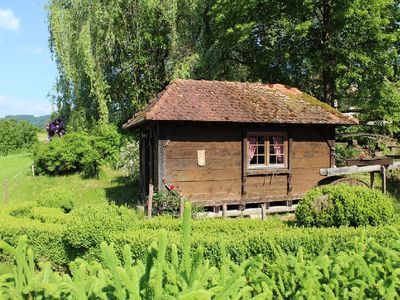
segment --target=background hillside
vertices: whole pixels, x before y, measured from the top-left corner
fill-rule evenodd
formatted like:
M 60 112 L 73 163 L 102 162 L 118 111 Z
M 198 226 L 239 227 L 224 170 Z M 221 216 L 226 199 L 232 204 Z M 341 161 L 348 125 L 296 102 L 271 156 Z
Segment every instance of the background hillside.
M 0 120 L 4 119 L 8 119 L 23 120 L 27 121 L 33 125 L 37 127 L 43 128 L 46 124 L 48 121 L 50 117 L 50 115 L 47 115 L 36 117 L 32 115 L 8 115 L 3 118 L 0 118 Z

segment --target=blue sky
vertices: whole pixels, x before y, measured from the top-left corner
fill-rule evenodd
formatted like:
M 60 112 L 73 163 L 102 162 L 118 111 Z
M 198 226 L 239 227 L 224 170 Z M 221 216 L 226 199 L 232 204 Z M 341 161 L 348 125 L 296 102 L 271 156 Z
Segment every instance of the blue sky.
M 51 104 L 48 95 L 51 91 L 56 81 L 57 72 L 55 62 L 52 60 L 48 45 L 48 34 L 46 13 L 44 6 L 47 0 L 0 0 L 0 117 L 12 114 L 32 114 L 37 116 L 51 113 Z

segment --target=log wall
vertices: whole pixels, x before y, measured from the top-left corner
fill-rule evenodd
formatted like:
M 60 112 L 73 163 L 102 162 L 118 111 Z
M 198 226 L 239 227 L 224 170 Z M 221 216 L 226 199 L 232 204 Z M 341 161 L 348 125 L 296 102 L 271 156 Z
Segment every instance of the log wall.
M 205 205 L 217 205 L 223 203 L 235 203 L 251 202 L 258 198 L 257 202 L 263 202 L 263 198 L 270 200 L 274 198 L 303 194 L 318 183 L 323 177 L 319 173 L 319 169 L 330 167 L 331 161 L 331 150 L 328 141 L 332 137 L 333 129 L 327 127 L 320 129 L 311 127 L 251 126 L 251 128 L 238 124 L 228 124 L 160 123 L 159 128 L 159 140 L 158 144 L 159 164 L 158 174 L 160 182 L 159 186 L 172 184 L 186 197 L 195 202 L 199 202 Z M 242 165 L 243 155 L 243 137 L 246 132 L 255 130 L 266 131 L 283 131 L 288 133 L 288 137 L 292 139 L 287 173 L 281 174 L 265 174 L 249 175 Z M 205 166 L 198 166 L 197 150 L 205 150 Z

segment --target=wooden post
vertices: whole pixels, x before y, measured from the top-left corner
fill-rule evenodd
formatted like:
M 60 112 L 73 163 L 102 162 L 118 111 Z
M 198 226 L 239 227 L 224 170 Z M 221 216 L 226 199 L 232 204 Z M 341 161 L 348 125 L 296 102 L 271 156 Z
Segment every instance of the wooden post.
M 370 188 L 372 189 L 374 188 L 374 184 L 375 172 L 371 172 L 370 175 Z
M 152 206 L 153 196 L 154 188 L 153 184 L 150 183 L 149 186 L 149 190 L 148 203 L 147 212 L 147 216 L 150 220 L 152 217 Z
M 7 204 L 8 202 L 8 179 L 5 179 L 4 184 L 4 204 Z
M 34 178 L 35 174 L 35 167 L 33 163 L 32 165 L 32 175 Z
M 266 203 L 262 203 L 261 206 L 261 219 L 264 220 L 266 219 Z
M 382 182 L 382 192 L 385 193 L 386 193 L 386 170 L 385 166 L 381 166 L 381 170 Z
M 225 202 L 222 206 L 222 217 L 225 218 L 227 217 L 227 205 Z
M 184 213 L 184 200 L 185 199 L 181 198 L 180 203 L 180 213 L 179 211 L 180 218 L 182 218 Z

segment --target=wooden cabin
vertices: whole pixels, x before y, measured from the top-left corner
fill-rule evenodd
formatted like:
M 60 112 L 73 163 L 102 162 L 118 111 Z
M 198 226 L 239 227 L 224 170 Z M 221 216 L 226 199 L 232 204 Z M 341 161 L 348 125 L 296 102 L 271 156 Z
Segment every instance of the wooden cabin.
M 278 201 L 286 201 L 290 207 L 293 200 L 300 199 L 308 190 L 317 185 L 324 177 L 320 175 L 320 169 L 335 166 L 335 127 L 339 125 L 348 125 L 357 124 L 357 120 L 342 114 L 335 109 L 296 89 L 279 84 L 270 84 L 193 80 L 174 80 L 142 111 L 137 113 L 123 127 L 127 129 L 136 129 L 140 131 L 140 175 L 141 187 L 144 194 L 148 193 L 149 184 L 153 184 L 156 191 L 172 185 L 186 198 L 203 206 L 210 207 L 233 205 L 269 204 Z

